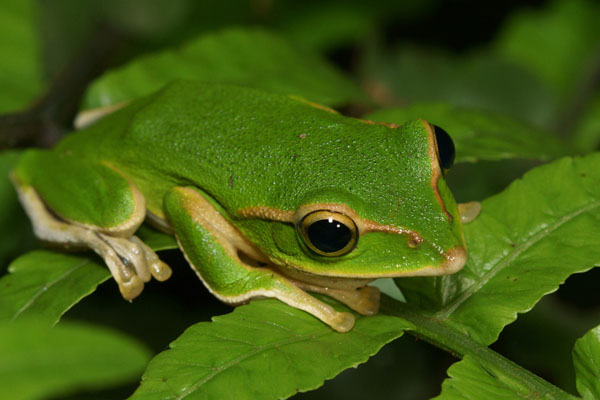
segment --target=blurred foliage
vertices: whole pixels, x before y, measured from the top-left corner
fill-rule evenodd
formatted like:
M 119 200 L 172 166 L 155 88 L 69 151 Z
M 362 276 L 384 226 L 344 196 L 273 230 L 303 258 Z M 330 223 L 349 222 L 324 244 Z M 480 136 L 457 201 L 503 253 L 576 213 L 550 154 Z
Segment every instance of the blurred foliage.
M 91 85 L 83 102 L 83 108 L 95 108 L 119 103 L 149 94 L 159 89 L 174 79 L 192 79 L 208 82 L 223 82 L 249 86 L 283 94 L 294 93 L 312 101 L 331 106 L 337 106 L 366 100 L 357 85 L 347 77 L 332 67 L 314 53 L 295 46 L 291 43 L 268 31 L 257 29 L 228 29 L 216 33 L 203 35 L 179 48 L 150 54 L 140 58 L 106 74 Z
M 272 90 L 291 91 L 335 106 L 345 114 L 401 124 L 405 119 L 423 117 L 445 128 L 456 140 L 458 164 L 447 177 L 458 201 L 481 200 L 498 193 L 526 171 L 563 154 L 587 154 L 600 148 L 600 4 L 591 0 L 541 0 L 490 2 L 428 0 L 424 1 L 376 2 L 329 0 L 235 0 L 226 4 L 212 0 L 110 0 L 101 2 L 73 0 L 0 0 L 0 114 L 20 110 L 40 100 L 64 68 L 89 61 L 110 65 L 98 81 L 86 83 L 88 107 L 112 102 L 111 96 L 137 81 L 141 85 L 118 101 L 149 92 L 182 72 L 218 81 L 234 68 L 237 82 Z M 173 278 L 162 284 L 151 283 L 133 304 L 123 302 L 112 280 L 96 288 L 109 273 L 85 257 L 38 251 L 19 258 L 0 282 L 0 291 L 7 304 L 0 304 L 3 320 L 45 313 L 49 319 L 82 320 L 124 331 L 145 345 L 129 343 L 133 361 L 120 381 L 129 385 L 109 392 L 87 372 L 102 367 L 102 354 L 94 353 L 99 364 L 81 362 L 81 375 L 57 368 L 37 393 L 72 394 L 73 398 L 124 398 L 134 392 L 146 356 L 144 345 L 158 353 L 174 340 L 191 340 L 195 331 L 180 335 L 189 326 L 230 310 L 210 297 L 177 251 L 160 253 L 176 269 Z M 557 293 L 535 305 L 542 294 L 554 289 L 572 272 L 586 270 L 598 235 L 586 237 L 595 227 L 566 226 L 567 232 L 532 246 L 536 256 L 515 259 L 526 266 L 514 273 L 520 290 L 509 297 L 520 306 L 506 306 L 506 292 L 493 308 L 484 300 L 485 309 L 460 326 L 489 344 L 518 313 L 534 308 L 504 330 L 492 348 L 566 390 L 589 397 L 599 396 L 593 361 L 598 359 L 598 275 L 592 271 L 570 277 Z M 442 294 L 461 297 L 461 288 L 480 278 L 471 272 L 493 268 L 514 243 L 535 229 L 552 225 L 544 218 L 553 218 L 597 189 L 589 187 L 589 178 L 572 172 L 564 160 L 526 175 L 536 193 L 514 189 L 524 185 L 521 180 L 497 198 L 486 200 L 482 219 L 466 229 L 473 259 L 461 275 L 435 279 L 425 278 L 401 282 L 408 300 L 435 311 Z M 388 345 L 367 364 L 345 372 L 316 391 L 299 394 L 297 398 L 425 398 L 440 394 L 446 369 L 454 359 L 449 354 L 405 336 Z M 0 158 L 0 268 L 2 272 L 12 258 L 34 247 L 31 231 L 7 176 L 19 153 L 3 152 Z M 491 381 L 511 399 L 518 393 L 500 370 L 495 379 L 470 355 L 447 371 L 453 378 L 445 381 L 441 398 L 469 396 L 490 398 L 481 381 Z M 62 332 L 40 328 L 37 336 L 55 333 L 46 350 L 66 339 L 95 347 L 103 340 L 115 340 L 107 357 L 126 356 L 121 339 L 92 337 L 96 328 L 76 328 Z M 219 34 L 241 32 L 267 32 L 291 54 L 284 64 L 272 46 L 246 36 L 239 50 L 225 52 Z M 119 34 L 109 60 L 81 60 L 81 52 L 94 36 L 102 38 L 106 29 Z M 8 342 L 32 330 L 24 322 L 14 326 L 1 325 L 3 340 L 19 359 L 37 361 L 24 353 L 27 342 Z M 215 52 L 203 52 L 198 70 L 182 61 L 188 47 L 212 38 Z M 157 249 L 174 249 L 174 239 L 144 227 L 139 234 Z M 542 275 L 532 274 L 532 258 L 548 267 Z M 225 321 L 264 305 L 254 304 L 218 321 Z M 161 72 L 151 64 L 160 57 L 169 59 Z M 212 324 L 201 323 L 193 328 L 210 331 Z M 493 324 L 491 311 L 503 317 Z M 90 269 L 77 269 L 83 258 Z M 490 252 L 490 243 L 496 243 L 498 252 Z M 493 224 L 497 236 L 487 237 Z M 67 131 L 73 121 L 61 121 Z M 86 355 L 78 346 L 72 354 Z M 529 278 L 536 289 L 525 287 Z M 492 280 L 488 287 L 505 283 Z M 5 125 L 0 118 L 0 136 Z M 60 292 L 60 302 L 51 301 Z
M 384 104 L 389 105 L 395 104 L 406 105 L 415 102 L 442 102 L 464 107 L 473 107 L 503 113 L 540 126 L 548 127 L 557 107 L 549 90 L 545 87 L 528 71 L 502 59 L 496 54 L 482 50 L 464 55 L 454 55 L 438 49 L 422 48 L 403 43 L 399 48 L 381 49 L 375 46 L 369 48 L 364 67 L 364 82 L 367 91 Z
M 272 16 L 272 23 L 293 40 L 319 50 L 324 51 L 346 46 L 350 46 L 379 30 L 381 26 L 405 22 L 423 15 L 436 3 L 431 0 L 418 1 L 376 2 L 367 3 L 359 0 L 341 1 L 307 1 L 300 3 L 288 0 L 286 1 L 273 1 Z
M 496 51 L 508 60 L 527 69 L 544 82 L 560 99 L 572 95 L 573 90 L 577 90 L 581 80 L 586 78 L 592 64 L 598 62 L 598 51 L 600 47 L 600 26 L 597 22 L 600 15 L 600 5 L 594 1 L 584 0 L 563 1 L 554 0 L 544 11 L 522 10 L 512 16 L 498 35 Z
M 18 159 L 19 153 L 15 151 L 5 152 L 0 154 L 0 209 L 3 211 L 0 214 L 0 226 L 4 233 L 0 242 L 0 271 L 3 272 L 9 261 L 19 254 L 31 249 L 35 246 L 35 241 L 29 224 L 26 216 L 17 198 L 17 195 L 9 178 L 9 171 Z
M 147 362 L 149 355 L 148 350 L 133 339 L 121 334 L 99 326 L 65 323 L 53 328 L 35 319 L 9 323 L 5 322 L 0 323 L 0 368 L 3 372 L 0 376 L 0 385 L 3 397 L 17 400 L 37 398 L 46 398 L 50 395 L 70 393 L 82 388 L 100 388 L 118 384 L 135 377 Z
M 592 101 L 586 106 L 582 117 L 577 125 L 573 135 L 573 145 L 581 152 L 585 152 L 594 149 L 600 148 L 600 95 L 596 94 Z
M 2 96 L 0 96 L 0 113 L 14 110 L 25 107 L 40 91 L 43 83 L 42 72 L 40 37 L 37 28 L 38 15 L 34 0 L 1 0 L 0 5 L 0 54 L 2 54 L 2 62 L 0 62 L 0 86 L 2 90 Z

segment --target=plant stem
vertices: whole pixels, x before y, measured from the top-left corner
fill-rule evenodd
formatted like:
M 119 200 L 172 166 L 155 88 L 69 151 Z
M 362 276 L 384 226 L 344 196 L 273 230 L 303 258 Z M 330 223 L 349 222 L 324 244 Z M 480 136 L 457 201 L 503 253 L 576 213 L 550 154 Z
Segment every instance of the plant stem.
M 532 398 L 563 399 L 573 400 L 577 398 L 541 378 L 485 346 L 477 342 L 466 334 L 459 331 L 443 321 L 430 318 L 417 310 L 413 310 L 401 303 L 386 296 L 382 296 L 381 303 L 382 312 L 402 318 L 414 324 L 415 328 L 410 333 L 436 346 L 449 352 L 453 355 L 460 358 L 468 356 L 482 367 L 492 371 L 500 371 L 529 390 Z

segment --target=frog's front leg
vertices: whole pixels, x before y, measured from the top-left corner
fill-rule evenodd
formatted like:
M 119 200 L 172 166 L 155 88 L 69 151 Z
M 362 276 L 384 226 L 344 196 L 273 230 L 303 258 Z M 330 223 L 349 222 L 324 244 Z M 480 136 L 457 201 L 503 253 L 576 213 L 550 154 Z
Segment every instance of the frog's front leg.
M 208 289 L 223 302 L 234 305 L 243 303 L 253 298 L 267 297 L 276 298 L 291 306 L 308 312 L 340 332 L 348 332 L 354 326 L 354 316 L 350 313 L 337 311 L 308 294 L 273 269 L 254 266 L 243 261 L 242 253 L 252 259 L 264 262 L 268 260 L 234 227 L 227 220 L 200 190 L 189 187 L 176 187 L 165 197 L 165 208 L 170 222 L 174 229 L 179 243 L 187 260 Z
M 73 159 L 42 151 L 31 151 L 24 154 L 11 176 L 21 202 L 32 223 L 36 235 L 39 239 L 69 248 L 90 248 L 102 257 L 109 268 L 124 298 L 130 300 L 138 296 L 152 276 L 161 281 L 168 279 L 171 273 L 170 268 L 159 259 L 153 251 L 133 234 L 145 218 L 145 200 L 134 184 L 118 172 L 110 167 Z M 105 205 L 107 196 L 109 200 Z

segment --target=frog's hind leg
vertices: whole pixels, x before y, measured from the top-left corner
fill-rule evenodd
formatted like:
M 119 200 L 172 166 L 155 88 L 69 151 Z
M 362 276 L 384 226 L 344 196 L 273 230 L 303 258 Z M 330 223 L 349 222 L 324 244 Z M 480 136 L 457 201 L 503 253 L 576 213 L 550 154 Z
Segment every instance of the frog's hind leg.
M 380 292 L 378 288 L 371 286 L 365 286 L 358 289 L 351 290 L 343 289 L 337 289 L 319 286 L 299 281 L 294 280 L 295 285 L 304 290 L 311 292 L 323 294 L 333 298 L 341 302 L 360 314 L 369 316 L 377 314 L 379 310 L 380 300 Z
M 158 280 L 166 280 L 170 275 L 170 268 L 159 259 L 153 251 L 133 234 L 145 218 L 145 199 L 133 183 L 109 166 L 93 164 L 89 162 L 71 159 L 43 151 L 26 152 L 11 175 L 21 201 L 32 223 L 36 236 L 44 241 L 74 248 L 90 248 L 103 258 L 119 286 L 120 292 L 129 301 L 140 294 L 145 283 L 153 276 Z
M 355 319 L 351 313 L 339 312 L 305 292 L 288 279 L 271 269 L 258 267 L 245 262 L 240 257 L 240 252 L 258 261 L 269 261 L 233 227 L 204 194 L 195 188 L 187 187 L 176 187 L 165 197 L 165 208 L 171 224 L 175 230 L 178 241 L 188 261 L 199 277 L 211 292 L 223 302 L 234 305 L 246 302 L 253 298 L 268 297 L 276 298 L 291 306 L 308 312 L 338 331 L 345 332 L 353 327 Z

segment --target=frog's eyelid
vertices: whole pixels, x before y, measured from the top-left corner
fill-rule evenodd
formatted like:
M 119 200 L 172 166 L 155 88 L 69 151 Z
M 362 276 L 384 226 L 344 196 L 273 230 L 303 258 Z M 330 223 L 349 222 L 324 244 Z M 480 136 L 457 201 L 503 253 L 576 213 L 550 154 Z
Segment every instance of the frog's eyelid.
M 306 216 L 312 212 L 325 210 L 342 214 L 351 219 L 357 227 L 359 235 L 372 232 L 384 232 L 394 234 L 407 235 L 412 242 L 419 243 L 423 241 L 422 237 L 416 232 L 400 226 L 382 224 L 377 222 L 359 217 L 355 211 L 344 204 L 334 203 L 316 203 L 311 205 L 302 206 L 295 212 L 289 211 L 285 211 L 265 206 L 255 206 L 237 210 L 236 214 L 245 218 L 256 218 L 296 224 Z M 437 182 L 436 184 L 436 194 L 437 192 Z
M 295 222 L 295 212 L 291 211 L 286 211 L 267 206 L 255 206 L 236 210 L 236 214 L 245 218 L 254 218 L 277 221 L 293 223 Z

